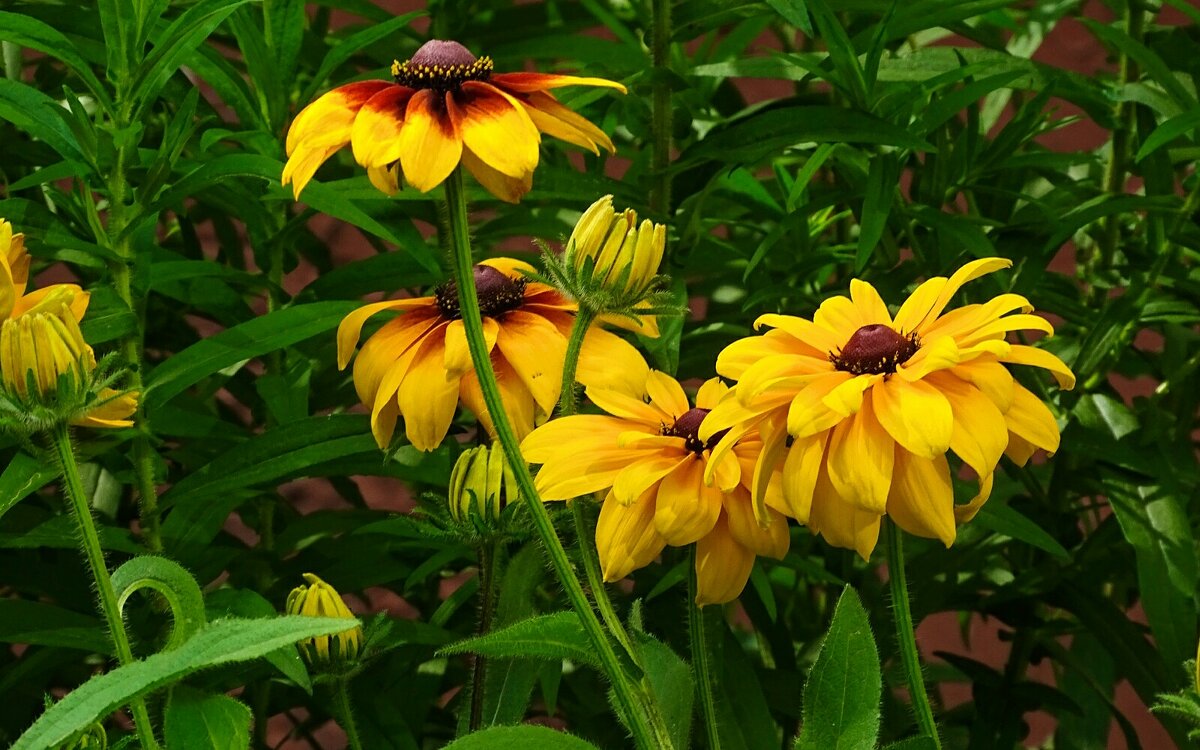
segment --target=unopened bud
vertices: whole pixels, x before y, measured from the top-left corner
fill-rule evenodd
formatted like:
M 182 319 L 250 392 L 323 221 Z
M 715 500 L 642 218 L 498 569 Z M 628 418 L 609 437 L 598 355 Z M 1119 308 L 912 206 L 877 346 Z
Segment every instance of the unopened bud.
M 356 662 L 362 654 L 364 635 L 361 625 L 355 626 L 343 632 L 306 639 L 298 643 L 302 656 L 311 668 L 321 671 L 341 671 Z M 292 590 L 287 599 L 286 610 L 287 614 L 319 617 L 354 618 L 338 591 L 311 572 L 303 575 L 308 585 L 302 585 Z

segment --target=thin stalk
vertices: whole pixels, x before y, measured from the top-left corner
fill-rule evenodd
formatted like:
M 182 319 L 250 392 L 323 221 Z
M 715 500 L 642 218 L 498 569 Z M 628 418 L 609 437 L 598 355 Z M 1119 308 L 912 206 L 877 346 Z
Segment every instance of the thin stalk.
M 597 607 L 606 626 L 633 659 L 637 657 L 633 648 L 631 640 L 607 593 L 596 550 L 591 542 L 593 531 L 588 524 L 583 511 L 582 500 L 578 498 L 568 502 L 572 512 L 580 555 L 583 560 L 587 580 Z
M 1123 194 L 1125 190 L 1131 137 L 1135 127 L 1136 105 L 1133 101 L 1122 100 L 1116 104 L 1115 116 L 1116 124 L 1113 132 L 1109 159 L 1104 173 L 1104 189 L 1106 194 L 1113 196 Z M 1120 214 L 1115 214 L 1105 218 L 1100 245 L 1100 261 L 1104 270 L 1112 269 L 1120 237 Z M 1144 37 L 1145 13 L 1140 0 L 1126 0 L 1124 18 L 1125 33 L 1135 42 L 1140 44 Z M 1117 87 L 1121 88 L 1139 77 L 1138 64 L 1122 50 L 1119 54 Z
M 80 533 L 81 544 L 95 583 L 101 610 L 108 626 L 119 663 L 125 665 L 135 661 L 114 588 L 105 561 L 98 533 L 81 479 L 68 426 L 62 423 L 54 428 L 52 438 L 62 474 L 64 492 L 70 502 Z M 136 732 L 143 749 L 154 750 L 159 747 L 153 733 L 152 724 L 143 698 L 139 697 L 130 702 Z
M 477 630 L 477 635 L 485 635 L 490 631 L 495 608 L 497 573 L 496 569 L 499 563 L 499 541 L 492 541 L 481 545 L 478 552 L 481 596 L 479 624 Z M 469 731 L 476 731 L 482 727 L 485 698 L 487 659 L 482 655 L 475 655 L 472 668 L 472 686 L 470 704 Z
M 474 280 L 466 200 L 460 166 L 444 182 L 448 207 L 454 276 L 457 283 L 461 315 L 469 349 L 485 402 L 499 440 L 514 474 L 532 520 L 535 531 L 549 555 L 552 567 L 572 607 L 578 615 L 587 636 L 612 684 L 619 708 L 627 720 L 637 748 L 671 748 L 670 736 L 662 722 L 651 722 L 622 667 L 612 644 L 591 607 L 535 486 L 504 407 L 486 344 Z
M 917 646 L 907 587 L 901 531 L 890 519 L 884 519 L 883 524 L 886 529 L 887 562 L 893 614 L 896 630 L 897 640 L 915 715 L 920 732 L 931 739 L 936 749 L 941 749 L 940 738 L 926 689 Z
M 652 11 L 652 61 L 656 74 L 652 84 L 651 121 L 652 145 L 650 207 L 657 216 L 664 220 L 668 218 L 671 207 L 671 179 L 668 171 L 670 163 L 672 140 L 672 122 L 671 91 L 667 72 L 670 62 L 670 46 L 672 29 L 671 16 L 671 0 L 653 0 Z
M 577 411 L 577 393 L 575 380 L 579 358 L 586 333 L 595 317 L 595 313 L 589 309 L 581 306 L 577 311 L 568 342 L 564 363 L 560 395 L 559 408 L 560 416 L 574 415 Z
M 721 741 L 715 709 L 710 661 L 711 654 L 707 630 L 706 615 L 702 608 L 695 603 L 698 587 L 695 566 L 695 550 L 693 545 L 689 577 L 688 598 L 688 622 L 693 669 L 695 670 L 701 717 L 709 750 L 721 750 Z
M 333 688 L 333 696 L 339 722 L 347 736 L 348 745 L 351 750 L 362 750 L 363 746 L 360 739 L 350 700 L 348 687 L 349 678 L 338 679 Z

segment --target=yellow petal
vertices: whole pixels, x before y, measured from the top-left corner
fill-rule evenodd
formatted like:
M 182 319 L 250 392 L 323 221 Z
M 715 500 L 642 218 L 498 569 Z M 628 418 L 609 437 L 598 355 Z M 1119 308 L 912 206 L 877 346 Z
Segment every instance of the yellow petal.
M 656 370 L 651 370 L 645 384 L 646 392 L 653 404 L 665 412 L 677 418 L 690 410 L 691 408 L 684 390 L 675 379 L 666 374 Z
M 1060 440 L 1058 425 L 1051 411 L 1038 397 L 1020 384 L 1014 383 L 1013 403 L 1004 416 L 1011 432 L 1033 445 L 1046 451 L 1052 455 L 1057 451 Z
M 334 151 L 350 142 L 352 129 L 356 116 L 366 102 L 381 91 L 404 88 L 385 80 L 372 80 L 353 83 L 331 90 L 304 108 L 294 119 L 289 129 L 286 140 L 286 152 L 291 157 L 299 148 L 324 148 L 335 146 Z
M 886 305 L 874 287 L 867 282 L 857 279 L 852 279 L 850 283 L 851 300 L 858 309 L 862 319 L 877 324 L 892 325 L 892 319 Z
M 464 324 L 460 318 L 449 322 L 446 330 L 445 343 L 444 366 L 448 375 L 459 376 L 474 367 L 468 347 Z M 496 344 L 500 326 L 494 318 L 486 317 L 482 319 L 485 343 L 489 355 Z
M 840 416 L 845 417 L 851 416 L 859 411 L 863 403 L 865 391 L 883 381 L 883 375 L 858 375 L 842 382 L 832 389 L 822 398 L 823 404 Z
M 753 512 L 759 523 L 765 525 L 768 521 L 768 515 L 765 503 L 766 491 L 771 478 L 777 471 L 784 456 L 787 436 L 785 420 L 777 416 L 765 421 L 760 428 L 760 434 L 762 438 L 762 446 L 759 460 L 756 464 L 751 486 Z
M 538 418 L 538 409 L 531 394 L 503 357 L 496 356 L 493 352 L 492 364 L 497 380 L 504 408 L 517 439 L 522 440 L 532 431 Z M 492 438 L 496 438 L 496 432 L 490 415 L 487 410 L 475 371 L 471 369 L 463 375 L 460 391 L 460 400 L 476 417 L 484 429 Z
M 979 358 L 968 362 L 961 363 L 948 370 L 951 374 L 974 385 L 993 401 L 1002 412 L 1006 412 L 1010 407 L 1013 399 L 1014 381 L 1010 372 L 995 360 Z
M 703 383 L 697 392 L 695 401 L 697 408 L 713 409 L 730 389 L 720 378 L 711 378 Z
M 838 349 L 862 326 L 880 322 L 865 317 L 859 307 L 855 305 L 851 299 L 843 296 L 835 296 L 827 299 L 821 304 L 813 317 L 813 322 L 819 327 L 827 330 L 837 342 Z
M 545 318 L 520 310 L 515 310 L 506 314 L 499 326 L 499 333 L 496 339 L 496 346 L 533 395 L 536 403 L 547 413 L 552 412 L 559 398 L 567 342 L 557 328 Z
M 653 561 L 667 544 L 655 530 L 654 521 L 655 505 L 653 488 L 635 502 L 627 505 L 608 499 L 602 505 L 596 529 L 596 545 L 604 580 L 608 582 L 617 581 Z
M 951 444 L 954 421 L 950 403 L 936 388 L 924 381 L 908 382 L 900 378 L 891 378 L 877 385 L 872 392 L 872 402 L 877 420 L 898 444 L 913 454 L 928 459 L 944 454 Z
M 828 453 L 827 468 L 830 481 L 840 497 L 861 509 L 875 513 L 884 513 L 893 471 L 895 443 L 877 420 L 870 400 L 864 402 L 859 413 L 845 420 L 832 430 Z
M 841 421 L 842 415 L 828 406 L 823 399 L 834 389 L 856 377 L 847 372 L 835 371 L 819 379 L 814 380 L 796 394 L 790 403 L 787 420 L 788 433 L 794 437 L 798 438 L 819 433 L 829 429 Z
M 725 520 L 721 517 L 712 531 L 697 542 L 695 567 L 697 584 L 696 605 L 723 604 L 736 599 L 744 588 L 754 565 L 754 553 L 737 542 L 729 531 Z
M 413 446 L 421 451 L 434 451 L 446 436 L 455 413 L 460 387 L 460 378 L 448 375 L 443 367 L 444 353 L 444 342 L 432 336 L 421 347 L 398 390 L 397 401 L 400 412 L 405 421 L 406 435 Z
M 587 397 L 601 409 L 610 414 L 639 423 L 652 431 L 663 426 L 670 426 L 674 424 L 674 416 L 663 411 L 639 398 L 632 396 L 626 391 L 602 388 L 587 388 Z
M 480 160 L 496 171 L 511 178 L 522 178 L 532 173 L 538 162 L 538 148 L 540 137 L 525 108 L 508 94 L 486 83 L 470 81 L 463 83 L 460 91 L 447 96 L 447 107 L 466 147 Z
M 860 509 L 844 500 L 833 487 L 827 471 L 821 470 L 814 492 L 812 510 L 808 524 L 813 531 L 819 534 L 831 545 L 857 551 L 864 560 L 868 561 L 878 540 L 881 514 Z
M 683 450 L 677 450 L 669 453 L 656 453 L 646 456 L 627 466 L 618 473 L 612 485 L 612 499 L 619 503 L 628 504 L 633 502 L 650 488 L 656 486 L 662 478 L 671 473 L 685 462 L 694 462 L 695 458 L 691 453 Z
M 808 523 L 812 506 L 814 490 L 824 457 L 828 438 L 828 432 L 795 439 L 788 451 L 784 464 L 782 490 L 788 513 L 800 523 Z
M 756 319 L 754 326 L 757 329 L 765 325 L 787 334 L 806 348 L 810 356 L 827 357 L 829 353 L 838 350 L 857 327 L 846 331 L 843 337 L 841 332 L 831 331 L 828 327 L 819 325 L 806 319 L 793 316 L 766 314 Z M 841 299 L 850 304 L 845 298 L 835 298 Z
M 965 360 L 954 339 L 948 336 L 942 336 L 923 341 L 917 352 L 906 362 L 897 368 L 896 374 L 905 380 L 916 381 L 925 377 L 930 373 L 949 368 Z
M 518 203 L 532 188 L 532 170 L 518 177 L 512 177 L 502 173 L 493 168 L 468 148 L 463 148 L 461 164 L 469 171 L 479 184 L 495 197 L 503 201 L 514 204 Z
M 706 486 L 703 480 L 704 462 L 697 459 L 689 459 L 663 478 L 659 484 L 656 498 L 655 527 L 660 535 L 672 546 L 681 546 L 695 542 L 713 529 L 721 509 L 721 492 L 718 488 Z
M 969 262 L 954 273 L 943 286 L 937 298 L 921 322 L 917 324 L 916 329 L 919 333 L 924 333 L 924 327 L 934 322 L 950 302 L 962 286 L 968 282 L 987 274 L 1012 266 L 1012 261 L 1004 258 L 985 258 Z
M 427 88 L 412 96 L 408 103 L 403 126 L 399 134 L 399 144 L 396 150 L 407 182 L 421 192 L 427 192 L 443 182 L 460 162 L 463 148 L 463 142 L 453 120 L 446 112 L 442 93 Z
M 952 545 L 956 537 L 953 490 L 948 463 L 943 455 L 929 460 L 902 451 L 898 451 L 891 494 L 887 503 L 887 513 L 901 529 L 916 536 L 939 539 L 947 548 Z
M 410 299 L 392 300 L 364 305 L 348 314 L 339 325 L 337 333 L 338 363 L 339 370 L 346 369 L 361 335 L 361 331 L 366 321 L 375 314 L 387 310 L 405 310 L 433 304 L 433 297 L 423 297 Z
M 921 284 L 909 297 L 900 308 L 893 322 L 894 329 L 903 334 L 909 334 L 915 331 L 926 318 L 941 294 L 947 282 L 946 277 L 934 277 Z
M 749 496 L 743 491 L 725 495 L 723 517 L 733 538 L 743 547 L 758 555 L 782 559 L 789 548 L 790 538 L 786 516 L 774 510 L 768 510 L 768 521 L 765 526 L 759 523 L 754 514 Z
M 1049 371 L 1053 374 L 1060 387 L 1066 390 L 1070 390 L 1074 388 L 1076 382 L 1075 375 L 1063 361 L 1053 354 L 1045 350 L 1025 345 L 1012 345 L 1007 354 L 1000 357 L 1001 362 L 1039 367 Z
M 635 347 L 617 335 L 593 326 L 586 332 L 575 378 L 587 388 L 616 390 L 639 397 L 645 392 L 645 385 L 650 369 L 644 358 Z
M 406 127 L 406 108 L 415 97 L 410 89 L 399 86 L 391 86 L 377 93 L 365 102 L 354 119 L 350 140 L 352 151 L 357 162 L 364 167 L 375 168 L 385 167 L 401 158 L 402 133 Z

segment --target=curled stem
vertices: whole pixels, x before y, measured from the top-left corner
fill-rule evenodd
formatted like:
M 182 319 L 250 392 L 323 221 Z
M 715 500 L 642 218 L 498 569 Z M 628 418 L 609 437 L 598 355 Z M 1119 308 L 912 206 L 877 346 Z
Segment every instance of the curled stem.
M 133 663 L 134 658 L 115 590 L 105 562 L 103 551 L 88 499 L 83 487 L 68 426 L 62 423 L 54 428 L 52 439 L 62 474 L 64 492 L 70 503 L 80 532 L 81 546 L 94 578 L 102 613 L 106 621 L 119 663 L 123 665 Z M 138 697 L 130 701 L 135 730 L 142 747 L 148 750 L 156 750 L 159 746 L 154 736 L 151 722 L 144 698 Z
M 909 600 L 904 563 L 902 532 L 890 519 L 884 519 L 883 524 L 886 529 L 887 562 L 893 615 L 899 649 L 912 701 L 912 707 L 920 732 L 931 739 L 937 749 L 941 748 L 940 738 L 926 689 L 918 651 Z
M 483 332 L 482 319 L 475 288 L 466 201 L 460 166 L 445 181 L 452 249 L 453 270 L 458 290 L 461 315 L 469 349 L 486 407 L 492 419 L 495 431 L 512 469 L 537 534 L 548 554 L 553 569 L 592 646 L 596 651 L 604 672 L 611 682 L 618 706 L 629 726 L 637 748 L 671 748 L 670 736 L 662 722 L 651 722 L 647 711 L 621 665 L 612 643 L 588 601 L 550 518 L 534 485 L 531 473 L 521 454 L 516 436 L 506 414 Z

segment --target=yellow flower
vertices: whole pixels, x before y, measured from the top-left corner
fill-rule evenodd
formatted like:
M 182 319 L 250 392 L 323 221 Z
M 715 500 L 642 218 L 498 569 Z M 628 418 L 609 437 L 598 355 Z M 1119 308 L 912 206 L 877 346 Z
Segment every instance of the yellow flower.
M 56 406 L 67 413 L 61 418 L 79 426 L 103 428 L 131 427 L 130 417 L 136 409 L 136 394 L 118 392 L 110 388 L 100 388 L 97 394 L 92 392 L 96 361 L 92 348 L 87 344 L 70 309 L 63 302 L 57 311 L 47 309 L 47 300 L 43 300 L 35 309 L 4 321 L 0 328 L 0 379 L 6 392 L 14 402 L 27 404 L 31 413 L 38 406 Z M 69 377 L 60 383 L 61 376 Z M 60 386 L 68 389 L 60 393 Z
M 337 151 L 350 144 L 357 162 L 366 168 L 373 185 L 389 194 L 396 192 L 401 178 L 423 193 L 439 185 L 461 162 L 493 196 L 514 203 L 529 191 L 538 156 L 541 132 L 599 153 L 599 146 L 614 152 L 612 141 L 597 127 L 557 101 L 548 90 L 572 85 L 603 86 L 625 92 L 623 85 L 602 79 L 534 73 L 494 73 L 490 57 L 477 58 L 457 41 L 430 40 L 409 61 L 392 65 L 393 81 L 374 80 L 351 83 L 328 92 L 297 114 L 285 141 L 288 160 L 283 173 L 283 184 L 292 184 L 297 198 L 319 166 Z
M 290 592 L 286 604 L 286 614 L 320 617 L 354 618 L 338 591 L 314 574 L 306 572 L 303 576 L 308 584 L 299 586 Z M 363 631 L 360 624 L 339 633 L 307 639 L 298 643 L 305 660 L 312 666 L 321 668 L 340 667 L 357 660 L 361 654 L 363 645 Z
M 607 491 L 597 526 L 596 541 L 605 581 L 615 581 L 650 563 L 666 545 L 681 546 L 696 543 L 697 605 L 724 603 L 736 598 L 745 586 L 757 554 L 781 559 L 789 547 L 786 518 L 775 508 L 783 503 L 776 485 L 766 492 L 765 527 L 756 520 L 750 494 L 755 458 L 761 447 L 756 437 L 747 436 L 719 457 L 712 454 L 714 439 L 703 441 L 697 436 L 703 421 L 728 388 L 715 378 L 701 386 L 693 409 L 680 385 L 668 375 L 652 370 L 645 382 L 646 399 L 613 389 L 588 388 L 587 397 L 610 415 L 577 415 L 553 420 L 535 430 L 522 444 L 523 456 L 532 463 L 543 463 L 535 482 L 543 500 L 567 500 L 594 492 Z M 709 486 L 704 479 L 707 470 L 716 477 L 715 486 Z
M 456 284 L 448 281 L 431 296 L 372 303 L 345 317 L 337 331 L 339 368 L 345 368 L 354 354 L 365 320 L 384 310 L 406 311 L 370 336 L 354 363 L 354 383 L 362 403 L 372 409 L 372 430 L 381 449 L 389 446 L 398 417 L 404 416 L 406 435 L 413 446 L 422 451 L 435 450 L 446 435 L 460 400 L 494 436 L 494 431 L 472 363 L 459 310 Z M 550 286 L 527 280 L 520 270 L 532 272 L 532 266 L 511 258 L 488 259 L 474 268 L 474 280 L 483 317 L 484 332 L 508 416 L 519 439 L 552 412 L 559 397 L 567 343 L 576 305 Z M 579 363 L 578 380 L 586 385 L 617 385 L 644 375 L 648 366 L 634 347 L 613 334 L 593 326 L 586 334 Z
M 0 217 L 0 320 L 14 318 L 33 310 L 52 309 L 57 310 L 61 304 L 66 303 L 76 321 L 81 320 L 88 306 L 90 295 L 75 284 L 55 284 L 33 292 L 26 293 L 31 260 L 24 246 L 24 234 L 14 233 L 12 225 Z
M 1006 342 L 1007 333 L 1020 330 L 1054 331 L 1022 295 L 1010 294 L 943 313 L 963 283 L 1012 265 L 1003 258 L 988 258 L 970 262 L 950 277 L 933 277 L 919 286 L 893 317 L 873 286 L 859 280 L 850 282 L 850 298 L 839 296 L 824 301 L 811 320 L 783 315 L 762 315 L 755 324 L 775 329 L 731 344 L 718 356 L 717 372 L 738 382 L 705 422 L 702 440 L 721 430 L 730 430 L 713 452 L 719 456 L 741 435 L 757 429 L 763 440 L 759 473 L 782 466 L 782 490 L 788 513 L 837 546 L 856 550 L 868 558 L 877 542 L 880 520 L 885 513 L 907 532 L 953 544 L 957 523 L 969 520 L 990 494 L 995 468 L 1003 453 L 1023 465 L 1039 447 L 1053 454 L 1060 442 L 1054 415 L 1036 396 L 1013 379 L 1005 364 L 1025 364 L 1050 370 L 1063 388 L 1072 389 L 1076 378 L 1060 359 L 1039 348 Z M 980 491 L 970 503 L 955 508 L 947 449 L 978 474 Z

